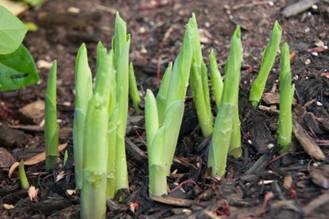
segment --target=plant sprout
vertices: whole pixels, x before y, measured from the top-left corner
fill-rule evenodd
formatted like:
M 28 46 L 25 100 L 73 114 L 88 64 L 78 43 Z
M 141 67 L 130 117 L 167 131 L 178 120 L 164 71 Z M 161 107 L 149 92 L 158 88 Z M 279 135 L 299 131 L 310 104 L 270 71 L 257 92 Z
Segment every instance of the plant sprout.
M 265 88 L 266 82 L 271 69 L 275 61 L 275 58 L 279 49 L 282 32 L 282 29 L 278 22 L 276 21 L 273 28 L 271 38 L 263 54 L 263 56 L 261 66 L 257 77 L 253 83 L 251 89 L 249 99 L 249 100 L 255 108 L 256 107 L 260 101 Z
M 81 189 L 82 185 L 83 163 L 82 165 L 83 157 L 83 145 L 85 126 L 85 122 L 88 106 L 88 104 L 93 92 L 92 89 L 92 80 L 91 71 L 88 63 L 88 59 L 87 50 L 85 44 L 82 44 L 79 50 L 76 58 L 75 71 L 75 83 L 76 81 L 75 90 L 75 108 L 73 126 L 73 144 L 75 167 L 75 176 L 76 186 Z
M 108 121 L 109 113 L 108 109 L 110 98 L 109 89 L 111 85 L 110 76 L 113 72 L 113 55 L 112 50 L 109 54 L 106 49 L 100 42 L 97 47 L 96 76 L 96 82 L 94 92 L 89 102 L 85 123 L 85 128 L 83 160 L 83 181 L 81 193 L 81 218 L 91 219 L 92 218 L 98 219 L 106 217 L 106 200 L 107 172 L 108 150 L 108 141 L 107 137 L 108 127 Z
M 28 190 L 30 186 L 29 181 L 28 181 L 24 167 L 24 161 L 22 161 L 24 160 L 20 161 L 19 166 L 19 177 L 21 185 L 24 190 Z
M 137 86 L 134 70 L 133 64 L 131 63 L 130 62 L 129 69 L 129 93 L 131 98 L 132 104 L 136 112 L 139 113 L 140 111 L 140 107 L 139 107 L 141 100 L 139 94 L 139 92 Z
M 291 144 L 292 132 L 292 104 L 295 87 L 292 85 L 291 72 L 290 62 L 289 55 L 289 47 L 287 43 L 283 43 L 285 44 L 281 48 L 280 71 L 279 81 L 280 99 L 279 127 L 278 132 L 278 143 L 282 152 L 285 152 L 289 150 Z
M 216 57 L 213 49 L 212 49 L 209 55 L 210 76 L 210 79 L 214 97 L 217 109 L 219 109 L 220 103 L 221 98 L 223 90 L 223 80 L 219 71 L 218 66 L 216 61 Z
M 232 134 L 234 118 L 235 114 L 234 112 L 237 105 L 238 94 L 240 78 L 240 71 L 242 59 L 242 48 L 240 36 L 241 35 L 239 26 L 237 26 L 231 40 L 231 44 L 230 49 L 229 56 L 225 66 L 225 78 L 223 92 L 221 99 L 219 110 L 216 119 L 214 129 L 208 154 L 208 167 L 211 168 L 211 175 L 222 177 L 225 173 L 227 157 L 231 143 Z
M 196 26 L 195 20 L 192 18 L 187 25 L 182 46 L 179 54 L 175 61 L 173 68 L 169 65 L 163 78 L 157 98 L 154 97 L 152 91 L 147 90 L 145 101 L 145 122 L 147 141 L 147 145 L 149 172 L 149 192 L 150 196 L 159 196 L 167 194 L 167 176 L 170 172 L 170 168 L 172 163 L 176 146 L 181 125 L 184 112 L 184 103 L 191 67 L 193 49 L 192 44 Z
M 193 59 L 191 69 L 190 83 L 193 97 L 195 103 L 196 109 L 197 114 L 201 129 L 204 136 L 207 137 L 211 135 L 213 130 L 213 116 L 211 111 L 211 107 L 209 94 L 208 83 L 207 69 L 205 64 L 203 60 L 200 40 L 198 27 L 196 19 L 194 13 L 192 17 L 193 27 L 193 34 L 194 34 L 192 43 L 194 47 L 193 55 Z
M 130 37 L 127 33 L 127 29 L 126 24 L 117 12 L 115 22 L 115 34 L 112 42 L 113 48 L 113 55 L 115 74 L 113 77 L 113 82 L 111 85 L 111 102 L 108 109 L 111 114 L 109 119 L 108 140 L 109 149 L 108 154 L 109 159 L 108 166 L 108 177 L 107 192 L 108 198 L 112 198 L 117 190 L 122 189 L 128 189 L 128 177 L 125 147 L 125 139 L 127 122 L 129 93 L 129 59 Z
M 57 122 L 57 100 L 56 102 L 57 94 L 56 90 L 57 72 L 57 63 L 58 62 L 54 61 L 50 70 L 48 77 L 46 94 L 45 99 L 45 128 L 44 132 L 45 136 L 46 156 L 46 169 L 50 170 L 55 169 L 58 155 L 58 142 L 59 130 Z

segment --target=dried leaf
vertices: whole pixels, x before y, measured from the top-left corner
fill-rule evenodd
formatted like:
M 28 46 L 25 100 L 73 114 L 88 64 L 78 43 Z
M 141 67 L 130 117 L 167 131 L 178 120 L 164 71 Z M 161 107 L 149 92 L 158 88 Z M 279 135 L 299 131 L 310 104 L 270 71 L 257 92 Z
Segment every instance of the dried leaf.
M 30 166 L 33 165 L 37 164 L 45 160 L 46 158 L 45 152 L 42 152 L 30 158 L 29 159 L 24 161 L 24 165 Z M 19 162 L 15 162 L 10 168 L 8 175 L 9 179 L 10 178 L 15 170 L 19 165 Z M 62 144 L 58 146 L 58 150 L 59 152 L 64 150 L 68 145 L 67 142 L 66 144 Z
M 28 190 L 28 195 L 31 201 L 38 201 L 38 195 L 39 189 L 35 188 L 34 186 L 30 186 L 30 188 Z

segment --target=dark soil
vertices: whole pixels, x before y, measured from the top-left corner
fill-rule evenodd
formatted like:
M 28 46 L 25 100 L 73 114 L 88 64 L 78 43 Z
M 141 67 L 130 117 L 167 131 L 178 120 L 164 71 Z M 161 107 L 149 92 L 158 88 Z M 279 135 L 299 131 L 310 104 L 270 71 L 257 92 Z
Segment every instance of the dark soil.
M 157 89 L 157 74 L 162 73 L 167 63 L 175 58 L 181 43 L 185 24 L 193 11 L 196 15 L 201 31 L 205 57 L 207 57 L 212 46 L 217 52 L 217 57 L 222 69 L 228 52 L 229 40 L 236 24 L 241 25 L 244 50 L 244 60 L 241 74 L 240 99 L 240 117 L 242 125 L 243 155 L 240 159 L 229 158 L 226 177 L 218 181 L 205 175 L 208 140 L 201 136 L 191 98 L 187 98 L 187 107 L 171 175 L 169 179 L 170 197 L 155 201 L 148 198 L 147 189 L 147 162 L 145 154 L 145 135 L 142 115 L 138 115 L 131 110 L 127 139 L 127 149 L 129 164 L 130 188 L 125 200 L 108 202 L 108 218 L 213 218 L 217 216 L 224 218 L 326 218 L 329 213 L 328 203 L 329 173 L 328 151 L 329 141 L 329 50 L 322 47 L 320 42 L 329 45 L 329 1 L 321 1 L 317 6 L 291 18 L 284 18 L 280 12 L 295 0 L 221 0 L 196 1 L 188 0 L 137 0 L 131 1 L 79 0 L 48 1 L 39 8 L 31 8 L 22 15 L 23 21 L 37 23 L 38 30 L 27 35 L 25 42 L 39 64 L 42 79 L 40 84 L 19 91 L 0 94 L 0 146 L 8 155 L 1 159 L 0 180 L 0 218 L 75 218 L 79 216 L 79 196 L 74 189 L 74 181 L 71 136 L 73 108 L 74 66 L 77 49 L 82 42 L 87 42 L 90 56 L 94 57 L 96 44 L 100 40 L 109 45 L 113 32 L 114 14 L 117 9 L 126 21 L 132 36 L 131 59 L 136 67 L 137 79 L 142 92 L 147 88 Z M 312 159 L 294 137 L 291 152 L 279 155 L 275 150 L 278 110 L 277 104 L 273 99 L 265 100 L 259 109 L 253 109 L 248 102 L 250 83 L 258 72 L 262 50 L 266 46 L 274 20 L 279 20 L 284 30 L 283 39 L 289 43 L 292 54 L 292 71 L 296 87 L 294 111 L 294 120 L 299 122 L 312 140 L 318 144 L 327 157 L 323 162 Z M 40 60 L 50 62 L 56 58 L 59 62 L 58 90 L 58 102 L 61 131 L 61 143 L 68 143 L 69 159 L 64 167 L 62 153 L 56 171 L 49 173 L 45 172 L 44 161 L 26 168 L 30 183 L 40 190 L 36 200 L 31 201 L 26 192 L 20 188 L 17 171 L 8 179 L 8 167 L 16 160 L 26 159 L 44 150 L 42 129 L 30 120 L 26 120 L 19 111 L 25 105 L 43 99 L 48 69 L 40 65 Z M 266 92 L 275 96 L 277 92 L 278 66 L 277 62 L 268 80 Z M 79 13 L 72 13 L 72 7 L 80 9 Z M 91 66 L 95 64 L 93 57 Z

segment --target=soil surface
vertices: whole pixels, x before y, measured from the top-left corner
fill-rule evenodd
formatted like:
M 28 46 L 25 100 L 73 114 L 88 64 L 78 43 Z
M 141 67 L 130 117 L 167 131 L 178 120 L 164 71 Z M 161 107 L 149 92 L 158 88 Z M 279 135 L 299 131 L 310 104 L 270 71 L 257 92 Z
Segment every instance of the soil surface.
M 35 23 L 38 27 L 37 31 L 28 33 L 24 42 L 36 59 L 42 79 L 39 84 L 14 92 L 0 93 L 0 205 L 0 218 L 77 218 L 79 214 L 79 195 L 74 186 L 71 131 L 74 105 L 74 66 L 76 52 L 81 43 L 85 42 L 89 50 L 91 67 L 95 67 L 95 49 L 98 41 L 102 41 L 109 46 L 113 32 L 114 16 L 117 9 L 127 22 L 132 38 L 130 57 L 134 64 L 139 87 L 143 96 L 146 88 L 157 89 L 157 82 L 167 64 L 174 59 L 181 44 L 185 24 L 192 13 L 196 14 L 204 47 L 204 57 L 208 57 L 210 47 L 215 49 L 222 74 L 232 32 L 237 24 L 241 26 L 244 51 L 244 59 L 241 74 L 240 97 L 240 117 L 242 128 L 243 156 L 239 159 L 229 158 L 226 176 L 220 180 L 209 178 L 206 173 L 207 148 L 209 140 L 202 137 L 197 121 L 194 107 L 188 91 L 187 105 L 171 175 L 168 179 L 170 192 L 169 196 L 155 201 L 147 197 L 147 164 L 143 115 L 135 113 L 131 107 L 127 135 L 127 148 L 130 186 L 129 191 L 123 191 L 126 199 L 108 201 L 108 218 L 327 218 L 329 197 L 329 148 L 329 49 L 329 2 L 324 0 L 295 16 L 285 18 L 281 13 L 286 6 L 297 2 L 293 0 L 211 0 L 203 1 L 181 0 L 115 0 L 57 0 L 45 2 L 40 8 L 32 8 L 21 15 L 22 21 Z M 268 41 L 274 20 L 279 21 L 283 28 L 283 41 L 290 43 L 293 79 L 296 86 L 294 106 L 294 135 L 292 148 L 289 153 L 280 154 L 275 151 L 278 114 L 278 61 L 270 75 L 263 101 L 258 109 L 253 109 L 248 101 L 248 90 L 259 69 L 262 52 Z M 39 191 L 32 199 L 20 186 L 17 169 L 9 179 L 8 171 L 13 162 L 28 159 L 44 150 L 42 127 L 44 94 L 49 64 L 54 59 L 58 59 L 58 101 L 61 145 L 67 149 L 69 157 L 64 165 L 64 149 L 61 153 L 57 169 L 51 173 L 46 172 L 42 161 L 25 167 L 31 184 Z M 314 144 L 319 146 L 316 151 Z

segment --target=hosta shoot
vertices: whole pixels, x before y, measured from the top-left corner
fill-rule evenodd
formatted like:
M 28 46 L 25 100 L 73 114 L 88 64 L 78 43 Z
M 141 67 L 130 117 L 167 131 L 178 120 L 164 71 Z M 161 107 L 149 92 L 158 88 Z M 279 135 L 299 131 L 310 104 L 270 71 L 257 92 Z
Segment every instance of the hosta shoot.
M 251 102 L 254 107 L 256 107 L 260 101 L 263 94 L 268 76 L 270 72 L 275 61 L 276 56 L 279 49 L 282 32 L 282 29 L 278 22 L 276 21 L 273 28 L 271 38 L 264 52 L 260 69 L 258 74 L 255 80 L 252 85 L 249 97 L 249 101 Z
M 59 129 L 57 121 L 57 99 L 56 101 L 57 96 L 56 87 L 57 87 L 56 83 L 57 79 L 57 63 L 58 62 L 54 61 L 50 70 L 48 77 L 46 93 L 45 100 L 45 125 L 44 134 L 45 138 L 46 156 L 46 169 L 50 170 L 55 169 L 58 155 L 58 145 Z
M 191 67 L 193 47 L 192 45 L 195 27 L 196 29 L 195 22 L 192 17 L 187 25 L 182 46 L 173 66 L 169 65 L 163 78 L 157 98 L 156 99 L 150 90 L 147 91 L 145 102 L 145 123 L 147 139 L 147 145 L 149 172 L 149 192 L 150 196 L 159 196 L 167 194 L 167 181 L 166 179 L 170 172 L 170 168 L 172 163 L 184 112 L 184 104 L 186 92 L 188 84 Z
M 202 52 L 198 28 L 196 19 L 194 13 L 192 17 L 193 29 L 193 35 L 194 33 L 192 45 L 194 46 L 192 66 L 191 67 L 190 84 L 198 118 L 199 123 L 203 134 L 206 137 L 211 136 L 213 129 L 213 116 L 211 110 L 210 99 L 209 95 L 208 82 L 207 69 L 202 56 Z
M 234 111 L 237 104 L 238 92 L 239 88 L 240 76 L 240 71 L 242 59 L 242 48 L 240 36 L 241 35 L 239 26 L 237 26 L 231 40 L 231 44 L 228 58 L 226 62 L 225 69 L 225 78 L 223 92 L 219 109 L 215 122 L 214 129 L 208 154 L 208 166 L 211 170 L 211 174 L 214 176 L 219 177 L 223 176 L 225 173 L 226 164 L 230 146 L 233 128 L 234 117 L 235 115 Z
M 93 92 L 92 89 L 92 77 L 90 68 L 88 63 L 88 59 L 87 50 L 85 44 L 82 44 L 79 50 L 76 58 L 75 69 L 75 108 L 73 126 L 73 147 L 74 151 L 75 171 L 75 176 L 76 186 L 81 189 L 82 185 L 82 180 L 83 168 L 82 164 L 83 160 L 83 144 L 84 138 L 85 122 L 88 106 L 88 104 Z
M 108 141 L 107 137 L 108 127 L 108 120 L 109 114 L 108 109 L 110 96 L 109 89 L 111 85 L 110 76 L 113 72 L 113 52 L 108 53 L 106 48 L 99 42 L 97 49 L 96 76 L 96 82 L 94 92 L 89 102 L 85 123 L 85 129 L 83 159 L 83 181 L 81 193 L 81 218 L 88 219 L 101 219 L 106 217 L 106 198 L 107 172 L 108 150 Z
M 137 89 L 137 84 L 135 76 L 134 68 L 132 63 L 130 63 L 129 68 L 129 92 L 132 104 L 136 112 L 139 113 L 140 111 L 140 104 L 141 100 L 139 94 L 138 87 Z
M 295 87 L 292 84 L 291 71 L 289 55 L 289 47 L 286 42 L 281 48 L 280 71 L 279 81 L 280 99 L 279 127 L 278 134 L 278 145 L 280 146 L 281 152 L 285 152 L 289 150 L 291 144 L 292 132 L 292 104 Z
M 212 49 L 209 55 L 210 76 L 210 80 L 212 89 L 213 97 L 214 95 L 215 102 L 217 109 L 219 109 L 220 103 L 221 98 L 223 90 L 223 80 L 220 73 L 217 63 L 215 54 L 213 49 Z
M 112 43 L 113 47 L 113 55 L 115 74 L 113 77 L 114 82 L 111 85 L 111 102 L 108 109 L 111 114 L 109 119 L 108 140 L 109 149 L 108 152 L 109 159 L 108 166 L 108 183 L 107 192 L 108 198 L 112 198 L 116 190 L 128 188 L 128 177 L 126 156 L 125 149 L 125 139 L 128 113 L 129 91 L 129 59 L 130 37 L 127 33 L 127 29 L 125 21 L 117 13 L 115 21 L 115 31 Z

